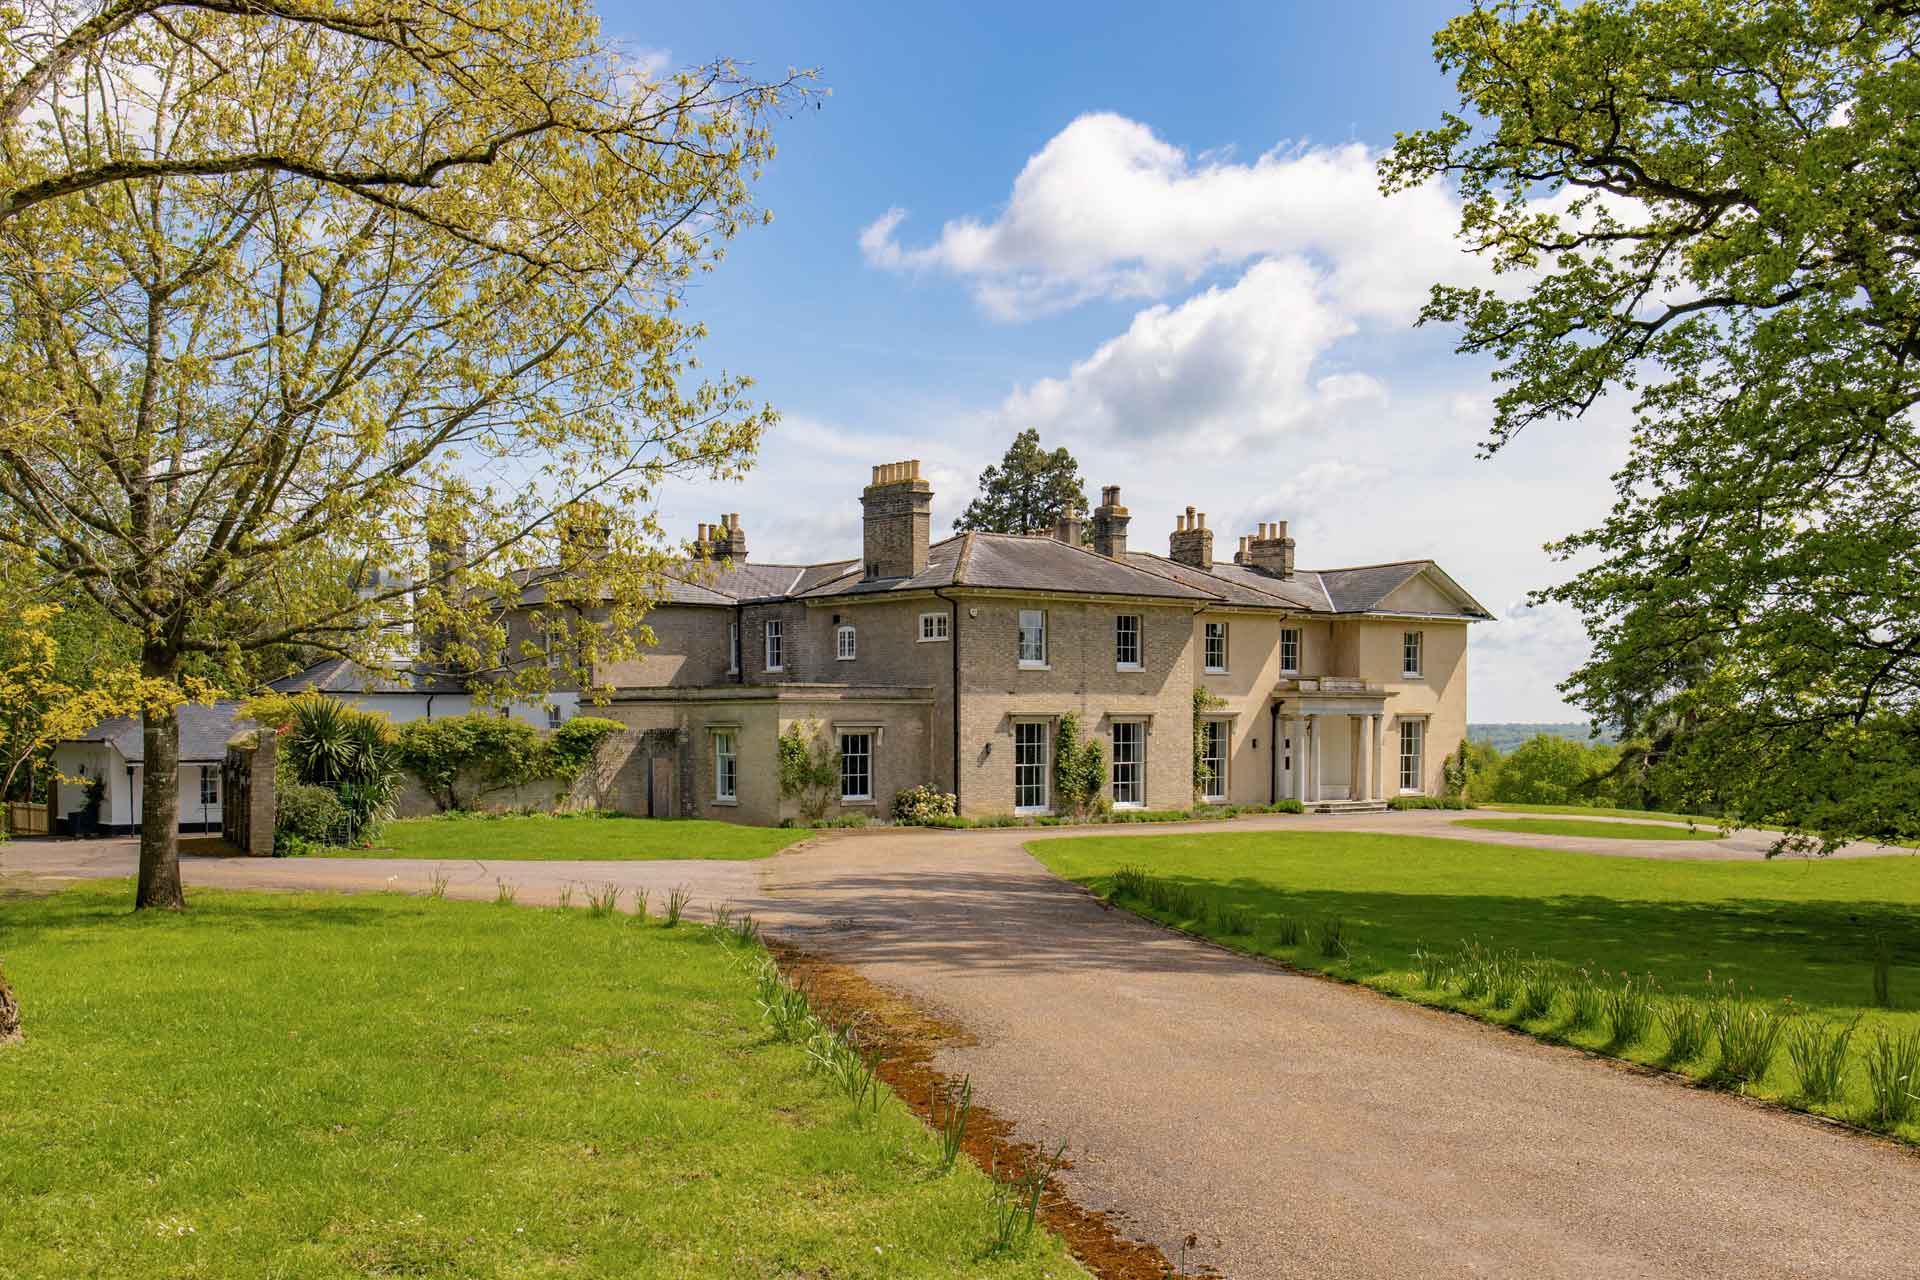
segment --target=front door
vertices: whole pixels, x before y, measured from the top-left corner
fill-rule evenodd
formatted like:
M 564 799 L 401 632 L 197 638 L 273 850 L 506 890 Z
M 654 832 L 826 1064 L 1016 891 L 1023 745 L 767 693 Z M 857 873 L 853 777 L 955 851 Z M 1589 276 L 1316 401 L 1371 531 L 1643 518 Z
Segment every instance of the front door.
M 668 818 L 676 816 L 673 803 L 675 774 L 674 759 L 663 756 L 654 756 L 651 761 L 649 800 L 649 813 L 651 817 Z

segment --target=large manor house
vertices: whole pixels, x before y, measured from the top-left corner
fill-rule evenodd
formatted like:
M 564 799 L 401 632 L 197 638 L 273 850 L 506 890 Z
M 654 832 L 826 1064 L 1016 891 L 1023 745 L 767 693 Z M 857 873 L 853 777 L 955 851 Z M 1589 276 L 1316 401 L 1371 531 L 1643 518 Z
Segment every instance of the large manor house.
M 1432 793 L 1466 729 L 1468 625 L 1491 615 L 1437 565 L 1425 560 L 1319 571 L 1297 569 L 1286 522 L 1262 525 L 1220 561 L 1203 512 L 1179 516 L 1164 556 L 1129 547 L 1129 514 L 1111 485 L 1088 522 L 1070 515 L 1048 537 L 969 533 L 930 541 L 931 487 L 913 461 L 875 467 L 865 491 L 862 558 L 797 566 L 753 561 L 737 514 L 700 528 L 692 566 L 648 620 L 659 643 L 636 660 L 594 675 L 613 692 L 601 713 L 642 731 L 648 746 L 646 812 L 768 823 L 798 812 L 779 792 L 777 738 L 792 725 L 827 737 L 840 758 L 837 812 L 886 816 L 896 792 L 925 783 L 956 794 L 961 815 L 1048 814 L 1056 805 L 1052 775 L 1056 726 L 1069 713 L 1104 747 L 1114 808 L 1186 808 L 1197 800 L 1258 805 L 1294 797 L 1309 807 L 1377 807 L 1396 795 Z M 1196 714 L 1209 782 L 1195 796 Z

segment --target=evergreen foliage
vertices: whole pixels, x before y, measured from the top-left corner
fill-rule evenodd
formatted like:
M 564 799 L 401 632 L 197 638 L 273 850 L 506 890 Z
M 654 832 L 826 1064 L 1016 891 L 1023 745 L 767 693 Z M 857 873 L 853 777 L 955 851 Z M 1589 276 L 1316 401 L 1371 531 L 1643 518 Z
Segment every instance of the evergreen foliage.
M 979 495 L 971 501 L 955 524 L 956 530 L 1025 534 L 1050 532 L 1069 508 L 1083 514 L 1089 509 L 1077 462 L 1063 445 L 1049 453 L 1041 448 L 1037 429 L 1028 428 L 1017 435 L 999 464 L 988 466 L 979 477 Z

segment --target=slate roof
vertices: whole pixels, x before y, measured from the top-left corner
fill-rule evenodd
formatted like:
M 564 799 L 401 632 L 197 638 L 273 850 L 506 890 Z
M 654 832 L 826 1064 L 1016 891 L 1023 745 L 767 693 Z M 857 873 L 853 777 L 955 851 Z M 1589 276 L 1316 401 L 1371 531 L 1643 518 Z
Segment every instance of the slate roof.
M 845 575 L 805 594 L 813 598 L 867 595 L 945 587 L 991 588 L 1022 591 L 1153 597 L 1205 603 L 1216 597 L 1211 591 L 1049 537 L 968 532 L 930 546 L 927 568 L 914 577 L 863 581 L 850 568 Z
M 184 704 L 175 710 L 180 728 L 179 760 L 183 763 L 209 763 L 224 760 L 227 742 L 238 732 L 256 727 L 253 722 L 239 716 L 239 702 L 223 701 L 210 704 Z M 72 741 L 103 742 L 113 745 L 128 763 L 144 762 L 142 725 L 139 717 L 111 717 Z
M 457 679 L 432 673 L 416 668 L 404 673 L 377 671 L 348 659 L 335 657 L 323 660 L 297 673 L 269 682 L 268 687 L 276 692 L 297 693 L 311 690 L 335 694 L 417 693 L 449 693 L 466 692 L 465 685 Z

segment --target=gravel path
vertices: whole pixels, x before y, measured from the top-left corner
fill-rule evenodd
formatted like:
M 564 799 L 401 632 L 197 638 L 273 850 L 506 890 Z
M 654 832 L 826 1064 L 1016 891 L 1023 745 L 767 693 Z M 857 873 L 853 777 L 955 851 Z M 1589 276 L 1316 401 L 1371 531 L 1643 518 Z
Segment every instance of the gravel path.
M 1920 1158 L 1902 1148 L 1331 982 L 1290 974 L 1135 920 L 1053 877 L 1021 849 L 1023 841 L 1073 833 L 1012 831 L 886 833 L 826 839 L 761 862 L 447 862 L 450 896 L 492 898 L 497 877 L 518 884 L 521 902 L 552 901 L 563 885 L 614 882 L 629 890 L 689 885 L 698 908 L 723 899 L 752 910 L 776 934 L 844 961 L 967 1027 L 977 1043 L 944 1051 L 938 1067 L 972 1076 L 981 1099 L 1033 1141 L 1067 1140 L 1074 1165 L 1063 1180 L 1085 1206 L 1116 1211 L 1139 1236 L 1186 1260 L 1234 1277 L 1912 1277 L 1920 1274 Z M 1262 818 L 1200 830 L 1384 830 L 1587 852 L 1667 857 L 1757 857 L 1765 836 L 1699 843 L 1551 839 L 1453 828 L 1455 813 L 1412 813 L 1325 818 Z M 347 890 L 423 889 L 436 864 L 421 861 L 185 859 L 189 885 Z M 132 841 L 19 841 L 0 854 L 0 869 L 48 878 L 130 874 Z M 1182 828 L 1138 825 L 1114 831 L 1148 837 Z

